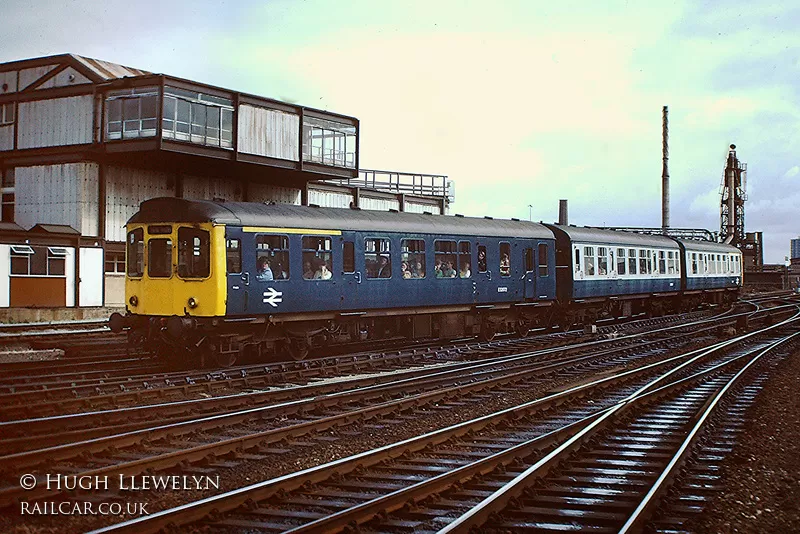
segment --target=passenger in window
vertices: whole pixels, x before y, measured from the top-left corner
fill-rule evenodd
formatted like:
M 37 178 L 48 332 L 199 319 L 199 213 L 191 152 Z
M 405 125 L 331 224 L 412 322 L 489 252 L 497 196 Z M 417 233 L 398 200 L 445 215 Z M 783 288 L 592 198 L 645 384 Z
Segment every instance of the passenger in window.
M 271 270 L 268 259 L 267 257 L 263 256 L 258 259 L 257 268 L 257 272 L 256 279 L 259 281 L 271 281 L 274 279 L 272 270 Z
M 327 269 L 327 264 L 323 259 L 320 263 L 318 268 L 313 277 L 314 279 L 321 280 L 329 280 L 332 275 L 331 271 Z
M 510 276 L 510 259 L 508 255 L 504 253 L 501 258 L 500 265 L 500 274 L 503 276 Z
M 278 262 L 273 272 L 275 279 L 282 280 L 288 279 L 288 273 L 285 271 L 281 262 Z
M 312 270 L 311 262 L 307 261 L 305 262 L 304 263 L 303 273 L 303 278 L 306 279 L 313 279 L 315 274 L 313 268 Z
M 442 265 L 441 273 L 443 278 L 456 278 L 456 272 L 451 261 L 445 261 Z
M 408 279 L 412 278 L 412 274 L 409 268 L 408 263 L 404 261 L 404 262 L 401 263 L 401 272 L 403 279 Z
M 461 269 L 459 273 L 460 278 L 469 278 L 471 277 L 471 273 L 469 263 L 468 261 L 463 261 L 462 264 Z
M 487 269 L 486 251 L 483 248 L 479 248 L 478 259 L 478 266 L 479 272 L 485 272 Z
M 412 274 L 412 278 L 425 278 L 425 271 L 421 260 L 418 259 L 413 265 Z
M 391 278 L 391 265 L 387 256 L 383 255 L 380 256 L 378 268 L 377 273 L 378 278 Z

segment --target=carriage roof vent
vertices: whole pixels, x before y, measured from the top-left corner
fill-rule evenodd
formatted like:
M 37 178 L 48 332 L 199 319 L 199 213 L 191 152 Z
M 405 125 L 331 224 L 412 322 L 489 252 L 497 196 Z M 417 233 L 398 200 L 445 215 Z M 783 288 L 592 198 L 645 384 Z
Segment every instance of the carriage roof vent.
M 512 217 L 511 220 L 513 221 L 520 222 L 520 220 L 521 219 L 517 218 Z
M 425 215 L 433 215 L 433 213 L 429 211 L 423 211 L 422 214 Z
M 311 203 L 307 205 L 310 207 L 315 208 L 320 208 L 321 206 L 317 204 Z
M 456 213 L 455 216 L 456 217 L 458 217 L 463 218 L 464 216 L 465 215 Z
M 493 220 L 493 217 L 489 216 L 484 216 L 485 219 Z
M 399 213 L 399 210 L 392 208 L 391 207 L 388 211 L 392 213 Z

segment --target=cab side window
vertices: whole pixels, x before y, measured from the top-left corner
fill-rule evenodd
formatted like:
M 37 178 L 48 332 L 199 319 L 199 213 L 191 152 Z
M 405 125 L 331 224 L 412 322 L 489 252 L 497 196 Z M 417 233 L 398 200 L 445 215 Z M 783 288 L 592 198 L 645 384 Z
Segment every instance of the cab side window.
M 539 277 L 545 277 L 549 275 L 548 264 L 548 248 L 546 244 L 542 243 L 538 245 L 538 273 Z

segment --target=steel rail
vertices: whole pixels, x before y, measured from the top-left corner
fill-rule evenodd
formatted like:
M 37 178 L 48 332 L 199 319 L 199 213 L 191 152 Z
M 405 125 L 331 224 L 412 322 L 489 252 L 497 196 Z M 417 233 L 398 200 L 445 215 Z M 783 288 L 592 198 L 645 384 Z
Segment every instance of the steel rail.
M 489 516 L 497 510 L 503 509 L 512 499 L 517 497 L 531 482 L 535 478 L 561 460 L 563 455 L 575 449 L 583 439 L 595 431 L 608 419 L 614 416 L 670 376 L 712 352 L 710 350 L 694 357 L 647 384 L 635 392 L 622 403 L 602 415 L 553 451 L 520 474 L 507 484 L 489 496 L 444 528 L 440 530 L 438 534 L 461 533 L 467 532 L 472 528 L 478 528 L 488 520 Z M 719 344 L 723 347 L 786 325 L 797 320 L 800 316 L 800 312 L 793 317 L 775 325 L 770 326 L 758 331 L 749 333 L 732 340 L 725 341 Z
M 180 515 L 179 523 L 183 524 L 204 517 L 215 510 L 215 514 L 236 508 L 248 501 L 257 501 L 267 498 L 281 488 L 286 491 L 326 479 L 333 470 L 341 474 L 354 470 L 359 465 L 365 466 L 374 464 L 385 459 L 399 456 L 408 451 L 420 450 L 427 446 L 440 443 L 469 431 L 475 431 L 486 425 L 536 405 L 541 406 L 544 401 L 552 402 L 570 395 L 583 388 L 596 387 L 600 384 L 621 379 L 619 375 L 614 377 L 608 377 L 492 414 L 430 433 L 338 460 L 242 488 L 175 508 L 100 529 L 94 532 L 111 532 L 154 531 L 174 523 Z M 713 352 L 707 349 L 699 349 L 685 355 L 673 357 L 670 362 L 697 354 L 689 361 L 693 362 L 703 355 Z M 760 333 L 755 332 L 736 339 L 715 344 L 715 348 L 721 348 Z M 664 365 L 666 360 L 622 374 L 640 373 L 648 368 Z M 687 364 L 682 364 L 661 377 L 666 377 Z M 659 383 L 661 379 L 648 382 L 649 386 Z
M 725 385 L 711 400 L 694 425 L 677 451 L 658 478 L 619 531 L 620 534 L 624 534 L 641 528 L 643 522 L 648 516 L 684 459 L 706 421 L 711 415 L 721 400 L 742 375 L 765 355 L 784 343 L 798 336 L 800 332 L 796 332 L 779 340 L 761 352 L 750 361 L 729 380 Z

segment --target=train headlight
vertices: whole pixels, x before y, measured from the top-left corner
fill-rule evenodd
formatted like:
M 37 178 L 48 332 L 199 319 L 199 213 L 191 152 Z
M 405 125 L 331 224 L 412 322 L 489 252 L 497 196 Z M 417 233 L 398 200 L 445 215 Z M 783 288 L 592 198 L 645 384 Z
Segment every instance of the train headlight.
M 129 302 L 131 306 L 136 307 L 138 304 L 138 300 L 137 296 L 133 295 L 129 298 Z
M 187 302 L 189 308 L 193 309 L 196 308 L 198 304 L 196 299 L 194 297 L 190 297 Z

